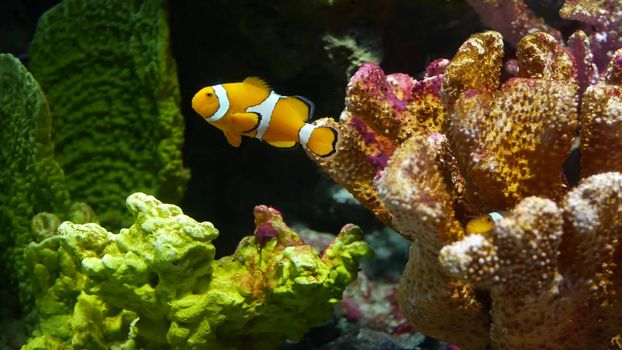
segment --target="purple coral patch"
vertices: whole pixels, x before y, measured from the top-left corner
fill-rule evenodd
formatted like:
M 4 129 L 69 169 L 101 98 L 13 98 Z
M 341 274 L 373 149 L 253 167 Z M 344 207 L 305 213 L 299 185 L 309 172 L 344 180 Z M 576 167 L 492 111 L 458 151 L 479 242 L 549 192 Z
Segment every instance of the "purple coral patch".
M 411 103 L 417 100 L 426 95 L 433 94 L 431 95 L 440 96 L 440 92 L 444 75 L 445 74 L 440 74 L 433 77 L 426 78 L 420 81 L 417 81 L 413 87 L 413 90 Z
M 279 232 L 278 227 L 274 227 L 282 220 L 282 215 L 278 210 L 265 205 L 257 205 L 254 209 L 255 224 L 256 228 L 254 232 L 254 236 L 262 248 L 266 243 L 277 236 Z
M 368 157 L 370 161 L 375 168 L 380 170 L 385 168 L 388 162 L 389 156 L 381 152 L 382 153 L 380 153 L 376 155 L 371 155 Z
M 397 96 L 401 96 L 401 100 L 405 101 L 409 100 L 415 83 L 415 80 L 407 74 L 401 73 L 388 74 L 386 80 L 392 88 L 393 93 Z
M 376 133 L 370 128 L 368 126 L 363 120 L 357 117 L 353 117 L 351 120 L 353 126 L 361 136 L 366 145 L 371 145 L 376 143 Z
M 504 64 L 504 71 L 507 75 L 511 77 L 515 77 L 518 76 L 519 70 L 518 60 L 513 58 L 507 60 Z
M 427 78 L 436 76 L 444 73 L 446 68 L 450 61 L 449 60 L 444 58 L 440 58 L 433 61 L 427 66 L 424 77 Z
M 390 155 L 382 150 L 382 145 L 379 144 L 378 140 L 378 136 L 376 132 L 365 123 L 362 119 L 353 116 L 351 119 L 351 124 L 357 131 L 363 140 L 366 145 L 374 149 L 374 153 L 367 154 L 367 158 L 375 169 L 380 170 L 385 168 L 388 162 Z
M 353 300 L 351 299 L 344 299 L 341 303 L 342 309 L 343 307 L 344 314 L 347 319 L 351 321 L 357 321 L 363 318 L 363 314 L 357 303 Z
M 467 98 L 471 98 L 481 93 L 481 90 L 477 89 L 467 89 L 463 94 L 464 97 Z
M 361 95 L 369 96 L 371 99 L 388 101 L 396 110 L 404 110 L 406 107 L 406 102 L 401 100 L 395 95 L 392 87 L 387 80 L 387 77 L 378 65 L 369 62 L 363 64 L 357 71 L 350 80 L 348 90 L 359 89 L 363 92 Z M 347 95 L 353 95 L 350 91 Z M 398 78 L 398 80 L 402 80 L 404 78 Z
M 262 248 L 266 243 L 272 239 L 278 236 L 278 232 L 273 226 L 270 222 L 264 222 L 256 227 L 255 232 L 254 230 L 254 235 L 257 241 Z
M 618 49 L 615 53 L 610 63 L 609 64 L 606 76 L 606 82 L 610 84 L 617 85 L 622 85 L 622 49 Z

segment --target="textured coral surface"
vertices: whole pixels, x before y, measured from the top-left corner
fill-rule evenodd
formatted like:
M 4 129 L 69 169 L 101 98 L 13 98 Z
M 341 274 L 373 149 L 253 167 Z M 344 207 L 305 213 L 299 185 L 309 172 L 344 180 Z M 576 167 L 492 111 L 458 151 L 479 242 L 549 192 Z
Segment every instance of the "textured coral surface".
M 588 86 L 596 83 L 600 74 L 604 71 L 616 50 L 622 47 L 622 2 L 618 0 L 564 0 L 559 2 L 561 6 L 558 14 L 561 18 L 575 21 L 572 28 L 577 30 L 567 38 L 567 48 L 574 56 L 583 91 Z M 514 0 L 466 0 L 479 15 L 483 23 L 492 29 L 499 31 L 510 44 L 514 46 L 524 37 L 535 32 L 547 33 L 560 44 L 564 44 L 564 39 L 559 30 L 547 24 L 532 11 L 526 3 L 539 3 L 535 1 Z M 551 2 L 545 5 L 552 6 Z
M 622 132 L 622 121 L 620 117 L 622 113 L 622 50 L 618 50 L 610 63 L 604 80 L 595 85 L 589 87 L 584 94 L 581 109 L 582 114 L 581 145 L 581 176 L 588 176 L 603 171 L 615 171 L 622 172 L 622 154 L 609 152 L 610 149 L 622 149 L 622 140 L 620 136 Z
M 183 118 L 179 111 L 179 95 L 175 64 L 169 52 L 167 16 L 164 10 L 165 0 L 148 0 L 135 2 L 119 1 L 98 2 L 85 0 L 67 0 L 57 5 L 42 16 L 29 50 L 30 68 L 48 97 L 54 118 L 54 130 L 53 139 L 56 145 L 57 159 L 65 172 L 67 186 L 73 198 L 91 203 L 103 224 L 120 227 L 124 213 L 121 209 L 125 196 L 135 191 L 146 191 L 154 193 L 165 200 L 174 202 L 180 199 L 189 174 L 182 166 L 180 148 L 183 142 Z
M 9 54 L 0 54 L 0 189 L 0 245 L 1 263 L 6 265 L 0 267 L 1 271 L 9 271 L 3 278 L 10 278 L 11 282 L 3 285 L 19 287 L 20 296 L 25 305 L 32 303 L 28 295 L 30 290 L 29 284 L 26 280 L 26 271 L 23 261 L 22 248 L 35 238 L 30 229 L 30 221 L 33 215 L 41 211 L 51 211 L 62 212 L 69 207 L 69 195 L 64 186 L 63 173 L 54 158 L 54 148 L 51 138 L 51 116 L 47 101 L 39 85 L 18 59 Z
M 153 197 L 138 192 L 127 198 L 127 206 L 136 222 L 116 235 L 96 224 L 58 223 L 46 216 L 36 219 L 50 223 L 47 227 L 49 238 L 29 245 L 26 254 L 37 294 L 37 307 L 40 317 L 40 326 L 25 348 L 107 348 L 118 345 L 123 348 L 232 349 L 271 349 L 285 339 L 299 339 L 308 328 L 332 317 L 332 307 L 340 298 L 344 288 L 356 278 L 359 259 L 372 253 L 369 247 L 363 240 L 360 228 L 347 224 L 320 256 L 285 225 L 279 212 L 266 206 L 258 206 L 255 210 L 255 234 L 243 239 L 233 255 L 214 260 L 215 249 L 211 242 L 219 233 L 210 222 L 198 222 L 183 214 L 179 207 L 162 203 Z

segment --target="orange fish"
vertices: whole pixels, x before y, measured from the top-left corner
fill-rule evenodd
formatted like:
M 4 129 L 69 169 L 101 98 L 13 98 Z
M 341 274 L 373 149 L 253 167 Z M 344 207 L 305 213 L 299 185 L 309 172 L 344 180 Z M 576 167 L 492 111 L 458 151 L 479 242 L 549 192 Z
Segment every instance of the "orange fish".
M 259 139 L 273 146 L 281 148 L 290 148 L 299 143 L 316 155 L 322 157 L 328 157 L 334 154 L 339 136 L 338 132 L 334 128 L 317 126 L 307 123 L 314 111 L 313 103 L 304 97 L 298 96 L 282 96 L 275 93 L 262 79 L 255 77 L 249 77 L 239 83 L 220 84 L 203 88 L 196 93 L 192 100 L 192 108 L 209 123 L 222 130 L 229 144 L 235 147 L 239 147 L 242 135 Z

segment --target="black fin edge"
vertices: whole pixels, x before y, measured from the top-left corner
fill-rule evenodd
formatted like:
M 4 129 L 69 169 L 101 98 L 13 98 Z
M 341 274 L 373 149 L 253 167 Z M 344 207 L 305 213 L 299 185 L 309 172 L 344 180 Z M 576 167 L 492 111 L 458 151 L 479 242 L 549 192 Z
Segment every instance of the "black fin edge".
M 312 120 L 314 116 L 315 110 L 315 104 L 309 99 L 303 96 L 297 95 L 292 96 L 298 99 L 307 105 L 309 112 L 308 120 Z
M 257 115 L 258 119 L 258 120 L 255 126 L 252 128 L 246 131 L 241 132 L 244 134 L 247 133 L 250 133 L 256 130 L 260 124 L 262 119 L 262 115 L 260 113 L 256 112 L 246 112 L 248 113 L 252 113 Z
M 330 157 L 336 153 L 337 151 L 337 145 L 339 133 L 338 132 L 335 128 L 327 126 L 324 126 L 324 127 L 329 129 L 333 132 L 334 136 L 334 139 L 332 143 L 332 151 L 324 155 L 316 155 L 321 158 L 326 158 Z
M 289 147 L 276 147 L 274 148 L 281 149 L 287 151 L 295 149 L 298 145 L 298 144 L 296 141 L 293 146 Z

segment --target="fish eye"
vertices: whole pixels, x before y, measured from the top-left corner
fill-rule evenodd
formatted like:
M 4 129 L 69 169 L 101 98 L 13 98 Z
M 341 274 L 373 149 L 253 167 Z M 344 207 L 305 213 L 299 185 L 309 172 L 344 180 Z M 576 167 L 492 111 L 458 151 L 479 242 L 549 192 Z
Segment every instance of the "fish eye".
M 213 95 L 213 93 L 208 93 L 206 94 L 208 97 L 212 97 Z

